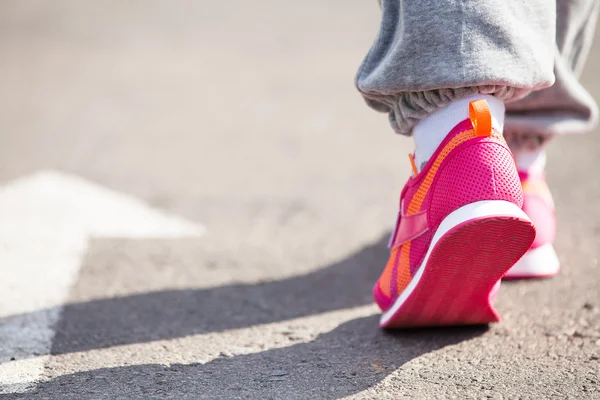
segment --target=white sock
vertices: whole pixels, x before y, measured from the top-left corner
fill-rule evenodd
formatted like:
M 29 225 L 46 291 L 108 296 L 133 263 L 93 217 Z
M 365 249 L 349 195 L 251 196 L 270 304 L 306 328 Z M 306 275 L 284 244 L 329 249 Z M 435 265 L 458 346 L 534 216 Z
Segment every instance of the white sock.
M 518 171 L 533 173 L 543 173 L 546 163 L 546 159 L 547 157 L 544 148 L 540 146 L 538 148 L 531 150 L 522 150 L 518 151 L 515 155 L 515 159 Z
M 485 99 L 489 105 L 492 117 L 492 127 L 502 133 L 504 124 L 505 108 L 503 101 L 490 95 L 478 94 L 467 98 L 454 101 L 447 106 L 433 113 L 424 119 L 418 122 L 413 129 L 413 135 L 415 143 L 415 164 L 419 172 L 435 152 L 440 144 L 455 126 L 462 121 L 469 118 L 469 103 L 476 100 Z

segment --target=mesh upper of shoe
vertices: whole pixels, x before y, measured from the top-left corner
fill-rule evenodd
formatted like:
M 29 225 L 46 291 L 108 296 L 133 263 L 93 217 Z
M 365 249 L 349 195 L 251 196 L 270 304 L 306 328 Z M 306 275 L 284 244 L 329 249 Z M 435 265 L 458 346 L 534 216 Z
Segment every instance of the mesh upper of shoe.
M 556 219 L 553 200 L 549 189 L 543 175 L 533 175 L 521 172 L 519 173 L 521 180 L 524 199 L 522 208 L 532 221 L 536 227 L 536 237 L 530 249 L 534 249 L 544 245 L 553 243 L 556 235 Z
M 512 202 L 521 207 L 523 202 L 521 187 L 513 160 L 507 147 L 497 140 L 491 139 L 471 141 L 456 149 L 451 158 L 445 163 L 444 168 L 438 175 L 436 183 L 432 190 L 429 212 L 430 226 L 437 226 L 450 213 L 463 205 L 482 200 L 503 200 Z
M 401 200 L 403 215 L 410 215 L 426 210 L 428 215 L 428 231 L 420 236 L 393 249 L 386 267 L 374 290 L 374 296 L 381 309 L 386 310 L 408 285 L 424 259 L 438 226 L 447 215 L 464 205 L 483 200 L 507 200 L 521 207 L 523 201 L 521 187 L 512 156 L 500 134 L 496 133 L 490 137 L 475 136 L 471 122 L 466 120 L 456 125 L 418 176 L 409 179 Z

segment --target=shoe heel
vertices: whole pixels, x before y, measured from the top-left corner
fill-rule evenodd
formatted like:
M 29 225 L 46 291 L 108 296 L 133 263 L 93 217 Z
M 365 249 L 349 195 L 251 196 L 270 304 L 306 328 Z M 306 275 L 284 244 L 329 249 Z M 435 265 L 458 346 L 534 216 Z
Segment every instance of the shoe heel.
M 518 206 L 510 202 L 499 200 L 491 200 L 468 204 L 454 211 L 443 220 L 434 236 L 428 252 L 410 284 L 387 312 L 382 315 L 380 323 L 382 327 L 440 326 L 449 325 L 482 324 L 499 321 L 499 316 L 491 304 L 490 297 L 498 281 L 528 249 L 535 237 L 535 229 L 529 219 Z

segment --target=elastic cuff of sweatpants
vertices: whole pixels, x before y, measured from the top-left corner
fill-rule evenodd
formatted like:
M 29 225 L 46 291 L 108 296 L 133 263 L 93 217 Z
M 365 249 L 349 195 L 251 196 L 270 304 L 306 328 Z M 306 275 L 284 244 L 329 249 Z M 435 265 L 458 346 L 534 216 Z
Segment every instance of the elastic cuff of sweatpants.
M 551 137 L 557 135 L 578 135 L 588 133 L 594 130 L 598 125 L 598 111 L 594 107 L 587 118 L 577 115 L 560 114 L 556 115 L 516 115 L 509 113 L 506 114 L 504 132 L 512 134 L 534 134 Z
M 502 100 L 512 100 L 526 96 L 532 90 L 508 86 L 494 85 L 485 85 L 460 88 L 439 89 L 417 92 L 403 92 L 392 95 L 381 95 L 375 96 L 362 93 L 369 106 L 379 111 L 388 113 L 390 123 L 395 132 L 407 136 L 411 136 L 413 127 L 420 121 L 436 111 L 446 106 L 451 102 L 479 94 L 491 95 Z

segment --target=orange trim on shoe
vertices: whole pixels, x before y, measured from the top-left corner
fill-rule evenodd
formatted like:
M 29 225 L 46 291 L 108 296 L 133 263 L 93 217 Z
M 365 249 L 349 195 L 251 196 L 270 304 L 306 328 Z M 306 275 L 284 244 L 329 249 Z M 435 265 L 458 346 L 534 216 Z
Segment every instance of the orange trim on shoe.
M 474 128 L 463 132 L 453 137 L 440 152 L 429 169 L 417 192 L 415 193 L 410 202 L 407 210 L 406 215 L 410 215 L 419 212 L 429 190 L 435 176 L 440 166 L 449 153 L 461 144 L 469 140 L 477 137 Z M 499 133 L 492 131 L 490 135 L 491 136 L 505 144 L 503 136 Z
M 415 156 L 411 153 L 408 154 L 408 155 L 411 165 L 413 173 L 413 176 L 417 176 L 418 174 L 418 169 L 417 169 L 414 157 Z
M 408 285 L 412 279 L 412 276 L 410 270 L 410 264 L 411 242 L 406 242 L 401 246 L 401 250 L 397 273 L 397 293 L 401 293 Z

